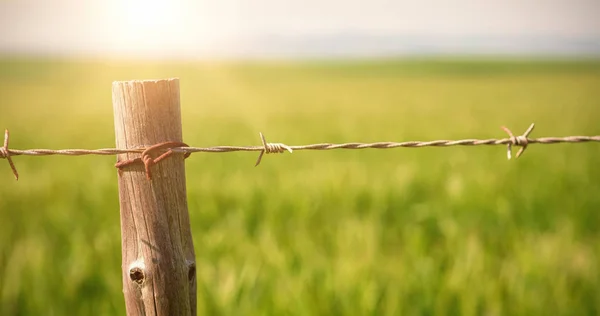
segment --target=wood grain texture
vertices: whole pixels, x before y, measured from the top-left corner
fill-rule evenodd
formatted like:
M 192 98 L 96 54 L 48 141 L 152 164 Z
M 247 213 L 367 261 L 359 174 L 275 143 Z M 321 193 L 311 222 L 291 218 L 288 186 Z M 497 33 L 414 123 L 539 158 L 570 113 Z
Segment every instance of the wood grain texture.
M 147 180 L 142 164 L 126 167 L 118 177 L 122 242 L 122 252 L 123 288 L 128 315 L 196 315 L 196 288 L 195 257 L 187 207 L 185 172 L 183 154 L 175 154 L 152 167 L 152 180 Z M 178 79 L 114 82 L 112 91 L 116 139 L 116 147 L 120 149 L 148 146 L 167 141 L 182 141 L 182 133 Z M 132 153 L 118 155 L 118 161 L 139 157 L 139 154 Z

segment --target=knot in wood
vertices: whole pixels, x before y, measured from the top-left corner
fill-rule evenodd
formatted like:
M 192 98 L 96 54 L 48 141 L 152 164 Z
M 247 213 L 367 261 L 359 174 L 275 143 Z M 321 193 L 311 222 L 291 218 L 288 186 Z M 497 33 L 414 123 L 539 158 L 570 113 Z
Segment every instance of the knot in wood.
M 195 262 L 191 261 L 188 261 L 187 265 L 188 267 L 188 281 L 192 281 L 195 279 L 196 275 L 196 266 Z
M 130 269 L 130 279 L 134 282 L 138 284 L 142 284 L 144 282 L 145 276 L 144 272 L 141 268 L 137 267 L 135 267 Z

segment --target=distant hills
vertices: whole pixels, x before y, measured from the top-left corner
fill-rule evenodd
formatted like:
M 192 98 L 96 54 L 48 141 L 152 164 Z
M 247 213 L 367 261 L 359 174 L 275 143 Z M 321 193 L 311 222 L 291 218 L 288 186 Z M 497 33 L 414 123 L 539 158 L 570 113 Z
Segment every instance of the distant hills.
M 99 49 L 80 45 L 55 47 L 32 45 L 21 47 L 0 41 L 0 55 L 28 55 L 117 57 L 166 58 L 226 58 L 258 59 L 281 58 L 360 58 L 428 56 L 436 57 L 441 56 L 532 56 L 600 58 L 600 37 L 532 36 L 486 36 L 410 35 L 351 33 L 337 33 L 321 35 L 302 35 L 296 34 L 238 38 L 214 42 L 209 44 L 199 39 L 189 38 L 181 45 L 163 45 L 158 41 L 151 49 L 132 45 L 130 50 L 122 51 L 108 44 Z
M 225 50 L 220 52 L 225 55 L 247 57 L 372 57 L 441 55 L 517 55 L 576 56 L 600 57 L 600 38 L 541 37 L 477 36 L 436 36 L 376 35 L 349 33 L 334 34 L 317 36 L 288 36 L 276 35 L 243 40 L 236 44 L 236 51 L 230 51 Z

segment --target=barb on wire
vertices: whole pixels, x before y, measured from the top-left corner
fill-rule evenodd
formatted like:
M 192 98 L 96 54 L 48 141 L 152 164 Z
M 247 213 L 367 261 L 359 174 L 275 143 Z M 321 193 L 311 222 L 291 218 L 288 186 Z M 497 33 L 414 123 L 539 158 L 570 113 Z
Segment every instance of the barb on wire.
M 259 132 L 263 146 L 263 151 L 262 149 L 255 164 L 255 167 L 259 165 L 261 161 L 264 154 L 275 153 L 282 153 L 286 150 L 292 153 L 293 151 L 290 147 L 284 144 L 280 143 L 267 143 L 263 134 Z
M 512 146 L 521 146 L 515 157 L 519 158 L 527 148 L 529 142 L 528 139 L 529 135 L 533 130 L 536 124 L 532 123 L 529 128 L 525 131 L 523 135 L 515 137 L 511 131 L 511 130 L 504 126 L 501 127 L 510 137 L 511 142 L 507 144 L 507 157 L 510 161 L 512 154 Z
M 0 150 L 0 158 L 2 158 L 7 159 L 10 166 L 12 170 L 14 176 L 17 181 L 19 177 L 19 176 L 11 157 L 11 152 L 8 147 L 9 145 L 9 138 L 10 134 L 8 129 L 5 129 L 5 134 L 3 146 Z
M 18 180 L 18 174 L 11 157 L 22 155 L 36 156 L 57 155 L 79 156 L 84 155 L 112 155 L 128 153 L 139 153 L 142 157 L 119 162 L 114 166 L 120 169 L 134 163 L 144 163 L 147 176 L 151 180 L 150 167 L 175 153 L 183 153 L 186 159 L 191 153 L 201 152 L 216 153 L 243 151 L 261 152 L 254 166 L 259 166 L 264 154 L 289 152 L 291 153 L 295 150 L 322 150 L 345 149 L 365 149 L 369 148 L 380 149 L 387 149 L 401 147 L 439 147 L 462 146 L 497 145 L 507 145 L 507 158 L 512 159 L 512 147 L 516 146 L 521 147 L 517 153 L 516 158 L 520 157 L 529 145 L 534 144 L 574 143 L 593 142 L 600 142 L 600 135 L 592 136 L 577 136 L 528 138 L 536 125 L 532 124 L 521 136 L 516 136 L 506 127 L 501 127 L 510 137 L 499 139 L 474 139 L 419 141 L 362 143 L 344 143 L 340 144 L 326 143 L 303 145 L 286 145 L 282 143 L 268 143 L 262 133 L 260 133 L 262 146 L 225 146 L 203 147 L 187 147 L 185 143 L 169 142 L 151 145 L 139 148 L 121 149 L 108 148 L 92 150 L 80 149 L 64 149 L 60 150 L 42 149 L 15 150 L 8 148 L 9 142 L 9 134 L 7 129 L 5 133 L 4 146 L 0 148 L 0 157 L 8 160 L 14 175 Z M 152 158 L 151 154 L 157 154 L 158 158 Z

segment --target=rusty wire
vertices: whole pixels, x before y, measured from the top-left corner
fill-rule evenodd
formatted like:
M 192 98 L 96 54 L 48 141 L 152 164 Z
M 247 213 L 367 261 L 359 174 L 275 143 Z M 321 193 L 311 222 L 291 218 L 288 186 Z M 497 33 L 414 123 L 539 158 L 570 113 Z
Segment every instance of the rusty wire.
M 260 151 L 255 167 L 259 165 L 264 154 L 290 152 L 301 150 L 363 149 L 371 148 L 378 149 L 388 149 L 400 147 L 438 147 L 492 145 L 507 145 L 507 156 L 510 161 L 512 157 L 512 146 L 521 147 L 515 157 L 520 157 L 528 146 L 534 144 L 576 143 L 591 142 L 600 142 L 600 135 L 592 136 L 577 136 L 555 137 L 529 138 L 529 134 L 533 131 L 534 123 L 529 127 L 523 135 L 515 136 L 507 127 L 501 127 L 510 137 L 499 139 L 471 139 L 393 142 L 357 143 L 359 142 L 337 144 L 329 143 L 324 143 L 304 145 L 286 145 L 282 143 L 270 143 L 266 142 L 264 135 L 260 133 L 262 146 L 224 146 L 202 147 L 187 147 L 182 143 L 175 144 L 171 142 L 161 143 L 139 148 L 123 149 L 108 148 L 91 150 L 83 149 L 64 149 L 58 150 L 40 149 L 17 150 L 8 148 L 8 142 L 9 134 L 7 129 L 5 133 L 4 147 L 0 147 L 0 157 L 8 160 L 14 175 L 18 180 L 18 174 L 11 157 L 22 155 L 36 156 L 57 155 L 77 156 L 86 155 L 112 155 L 130 153 L 141 153 L 142 157 L 118 163 L 114 166 L 120 169 L 125 166 L 134 163 L 145 163 L 148 177 L 150 178 L 149 167 L 174 153 L 184 153 L 186 157 L 193 153 L 200 152 L 217 153 L 243 151 Z M 160 148 L 162 155 L 155 159 L 149 158 L 149 152 Z M 175 145 L 180 147 L 172 147 Z

